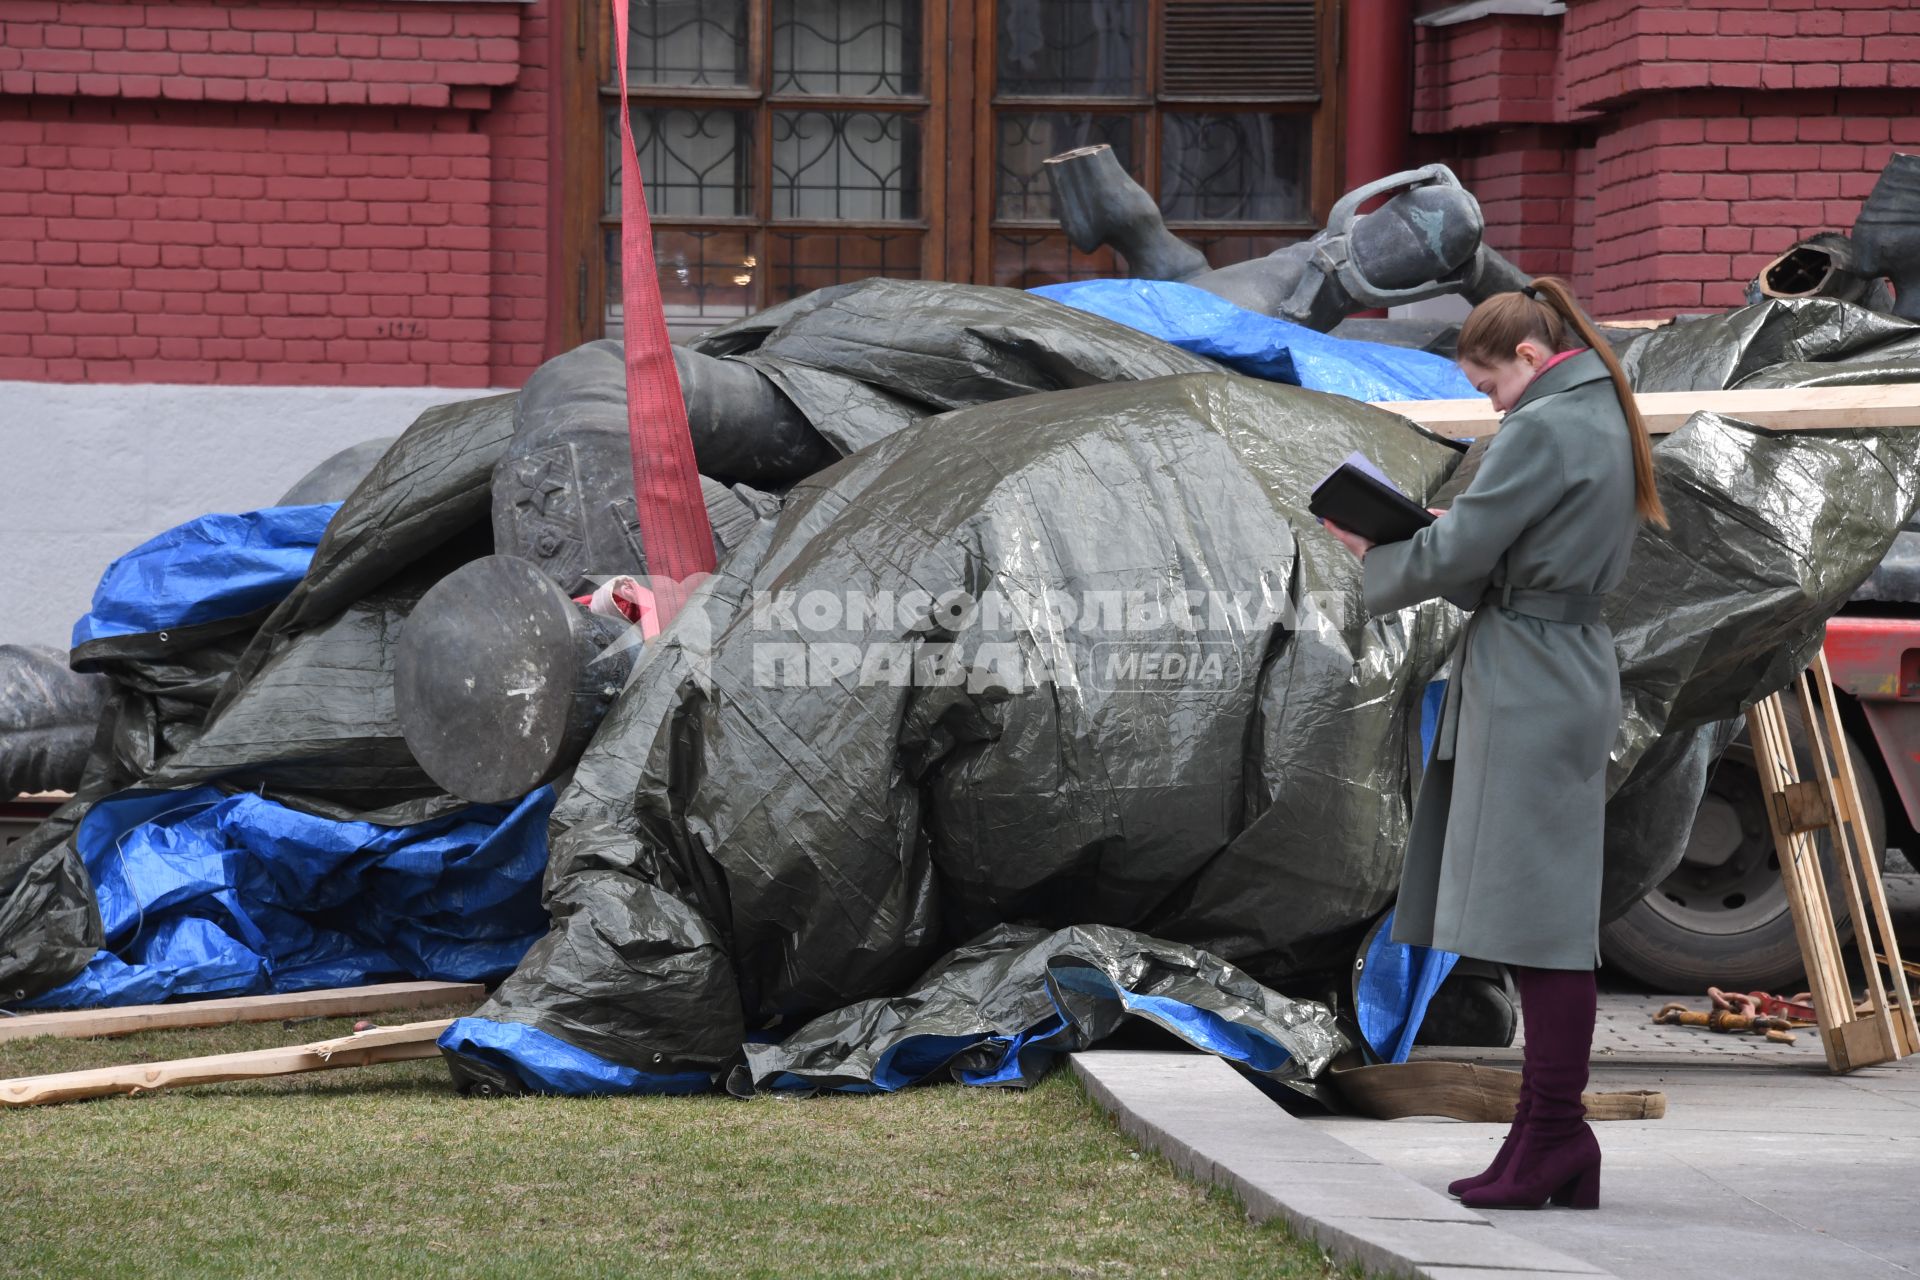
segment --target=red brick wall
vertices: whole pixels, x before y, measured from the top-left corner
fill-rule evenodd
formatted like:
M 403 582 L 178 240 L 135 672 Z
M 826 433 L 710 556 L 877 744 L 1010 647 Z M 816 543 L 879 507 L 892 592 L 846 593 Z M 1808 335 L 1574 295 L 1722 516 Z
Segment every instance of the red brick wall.
M 1574 145 L 1567 130 L 1538 126 L 1504 132 L 1497 143 L 1480 154 L 1453 154 L 1450 158 L 1460 179 L 1479 201 L 1486 219 L 1485 241 L 1524 269 L 1536 274 L 1573 275 L 1575 231 L 1579 219 L 1574 168 L 1569 162 Z
M 1594 260 L 1597 230 L 1593 218 L 1585 212 L 1594 207 L 1597 201 L 1598 177 L 1593 148 L 1589 146 L 1581 146 L 1572 150 L 1575 213 L 1572 225 L 1572 245 L 1570 279 L 1575 282 L 1590 281 L 1594 278 Z
M 1774 257 L 1808 234 L 1831 229 L 1850 230 L 1862 202 L 1894 149 L 1920 150 L 1920 121 L 1905 95 L 1880 93 L 1842 98 L 1831 92 L 1759 95 L 1711 94 L 1687 98 L 1688 115 L 1665 114 L 1673 104 L 1657 100 L 1628 110 L 1598 140 L 1594 306 L 1612 315 L 1637 310 L 1714 309 L 1741 305 L 1748 282 Z
M 1488 214 L 1488 240 L 1530 271 L 1566 270 L 1596 315 L 1666 314 L 1739 305 L 1749 281 L 1779 252 L 1813 231 L 1848 228 L 1892 150 L 1920 150 L 1915 89 L 1920 83 L 1920 6 L 1909 0 L 1570 0 L 1564 18 L 1496 17 L 1420 33 L 1415 122 L 1425 158 L 1454 161 Z M 1552 59 L 1551 93 L 1540 85 L 1542 57 Z
M 1414 122 L 1415 132 L 1428 134 L 1530 123 L 1549 123 L 1564 118 L 1559 69 L 1559 21 L 1554 18 L 1497 14 L 1483 20 L 1444 27 L 1416 27 Z
M 545 247 L 545 5 L 191 0 L 153 4 L 6 0 L 0 37 L 0 377 L 52 380 L 463 386 L 516 384 L 539 362 L 545 319 L 544 267 L 526 256 Z
M 1565 79 L 1570 101 L 1576 109 L 1591 109 L 1654 92 L 1714 88 L 1779 91 L 1794 90 L 1920 88 L 1920 10 L 1908 0 L 1573 0 L 1564 19 Z

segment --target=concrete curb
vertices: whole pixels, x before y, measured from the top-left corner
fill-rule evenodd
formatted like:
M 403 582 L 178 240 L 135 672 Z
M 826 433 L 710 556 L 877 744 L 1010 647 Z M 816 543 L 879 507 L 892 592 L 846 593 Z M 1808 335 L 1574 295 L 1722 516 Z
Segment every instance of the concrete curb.
M 1528 1277 L 1607 1277 L 1601 1268 L 1497 1230 L 1485 1218 L 1410 1179 L 1285 1112 L 1223 1061 L 1211 1055 L 1132 1051 L 1091 1051 L 1071 1055 L 1072 1069 L 1098 1103 L 1113 1114 L 1122 1131 L 1196 1180 L 1232 1191 L 1256 1222 L 1281 1217 L 1302 1237 L 1314 1240 L 1341 1262 L 1359 1264 L 1375 1275 L 1427 1277 L 1431 1280 L 1524 1280 Z

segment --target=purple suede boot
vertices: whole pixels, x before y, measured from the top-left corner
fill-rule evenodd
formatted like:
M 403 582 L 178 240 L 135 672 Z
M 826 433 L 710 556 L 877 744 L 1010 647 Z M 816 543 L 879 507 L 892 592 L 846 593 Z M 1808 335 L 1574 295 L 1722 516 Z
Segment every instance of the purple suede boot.
M 1599 1145 L 1585 1119 L 1582 1097 L 1589 1075 L 1589 1061 L 1596 1014 L 1596 990 L 1594 972 L 1516 968 L 1526 1035 L 1526 1095 L 1532 1104 L 1518 1140 L 1501 1175 L 1461 1194 L 1461 1202 L 1471 1208 L 1539 1208 L 1548 1203 L 1582 1209 L 1598 1208 L 1601 1158 Z
M 1518 1147 L 1520 1138 L 1525 1131 L 1530 1110 L 1530 1094 L 1523 1070 L 1521 1093 L 1511 1125 L 1491 1164 L 1480 1174 L 1454 1181 L 1447 1188 L 1449 1194 L 1458 1197 L 1469 1191 L 1496 1180 L 1503 1174 Z

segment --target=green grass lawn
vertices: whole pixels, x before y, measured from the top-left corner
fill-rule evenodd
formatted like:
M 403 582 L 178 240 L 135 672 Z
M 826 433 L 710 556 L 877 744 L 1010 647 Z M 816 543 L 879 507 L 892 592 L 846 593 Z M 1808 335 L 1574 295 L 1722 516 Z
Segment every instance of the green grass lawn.
M 1031 1092 L 938 1087 L 872 1097 L 474 1100 L 457 1096 L 437 1059 L 0 1113 L 0 1272 L 10 1276 L 318 1276 L 403 1275 L 814 1276 L 1331 1277 L 1347 1274 L 1275 1225 L 1251 1226 L 1236 1202 L 1186 1181 L 1121 1137 L 1063 1069 Z M 0 1044 L 0 1078 L 300 1043 L 349 1032 L 347 1020 L 152 1033 L 110 1041 L 38 1040 Z M 387 1024 L 440 1015 L 426 1011 L 382 1018 Z

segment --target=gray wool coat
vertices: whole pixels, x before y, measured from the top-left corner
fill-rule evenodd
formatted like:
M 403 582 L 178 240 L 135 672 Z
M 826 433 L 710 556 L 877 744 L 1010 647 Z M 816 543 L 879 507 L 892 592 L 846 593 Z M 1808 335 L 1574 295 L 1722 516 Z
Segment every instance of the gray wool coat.
M 1473 479 L 1445 516 L 1408 541 L 1374 547 L 1363 560 L 1365 606 L 1374 614 L 1389 613 L 1439 595 L 1473 612 L 1455 654 L 1433 756 L 1416 804 L 1392 937 L 1478 958 L 1541 968 L 1592 969 L 1597 961 L 1606 767 L 1623 709 L 1612 632 L 1597 618 L 1599 599 L 1623 581 L 1637 527 L 1630 435 L 1613 386 L 1599 356 L 1587 352 L 1563 361 L 1536 378 L 1508 414 Z

